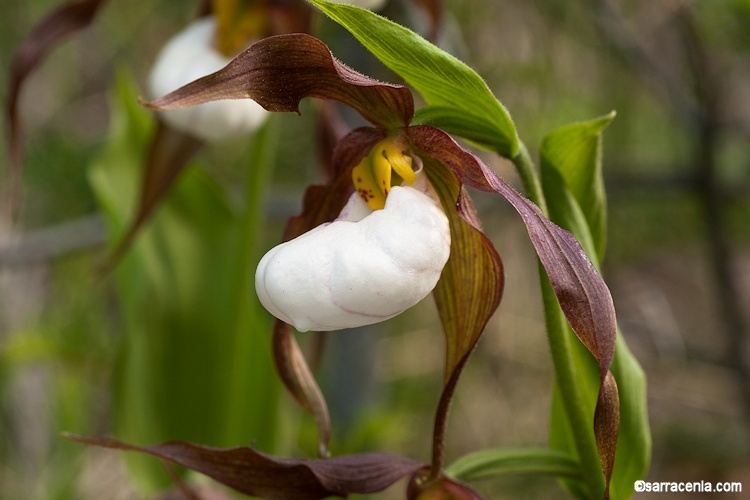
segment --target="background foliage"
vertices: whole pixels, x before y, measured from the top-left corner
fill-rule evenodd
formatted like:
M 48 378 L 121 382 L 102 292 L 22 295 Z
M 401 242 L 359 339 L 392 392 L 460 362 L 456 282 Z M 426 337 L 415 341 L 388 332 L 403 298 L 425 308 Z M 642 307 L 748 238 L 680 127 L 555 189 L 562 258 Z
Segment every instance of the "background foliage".
M 469 0 L 448 2 L 443 46 L 476 69 L 512 113 L 519 133 L 531 147 L 558 126 L 617 110 L 617 116 L 604 133 L 604 179 L 609 199 L 607 256 L 602 270 L 612 289 L 623 334 L 647 373 L 654 448 L 649 480 L 750 481 L 750 369 L 748 365 L 748 312 L 740 306 L 750 301 L 750 98 L 747 93 L 750 5 L 746 0 L 715 2 Z M 114 280 L 97 281 L 92 271 L 101 256 L 106 231 L 91 181 L 95 157 L 101 161 L 112 112 L 108 106 L 119 70 L 129 72 L 141 88 L 158 47 L 192 17 L 198 2 L 112 2 L 83 36 L 61 47 L 31 80 L 23 102 L 30 140 L 24 180 L 25 201 L 20 228 L 0 228 L 0 498 L 97 498 L 117 484 L 118 498 L 137 498 L 115 454 L 82 449 L 57 437 L 61 430 L 105 435 L 113 430 L 113 378 L 126 331 Z M 546 343 L 534 258 L 521 225 L 504 206 L 476 192 L 485 227 L 503 257 L 507 275 L 505 298 L 459 384 L 453 419 L 463 426 L 449 430 L 448 461 L 479 448 L 532 446 L 546 443 L 552 372 Z M 434 305 L 427 300 L 408 315 L 354 336 L 340 336 L 327 350 L 323 384 L 333 411 L 335 452 L 379 448 L 425 459 L 431 436 L 424 432 L 440 390 L 442 345 L 435 341 Z M 277 240 L 284 219 L 297 211 L 302 188 L 318 177 L 307 136 L 311 112 L 277 117 L 278 142 L 289 145 L 279 159 L 263 210 L 268 216 L 266 249 Z M 208 183 L 218 183 L 228 195 L 215 209 L 236 213 L 246 199 L 247 163 L 257 148 L 240 140 L 202 153 Z M 0 67 L 8 68 L 11 53 L 33 23 L 57 1 L 8 2 L 0 32 Z M 313 427 L 285 396 L 280 398 L 278 454 L 292 454 L 314 447 Z M 530 482 L 514 477 L 478 484 L 488 497 L 519 496 L 544 499 L 560 491 L 553 479 Z M 320 21 L 335 54 L 356 68 L 387 80 L 392 79 L 334 24 Z M 514 178 L 511 165 L 486 157 L 503 177 Z M 391 0 L 385 15 L 404 16 L 405 4 Z M 216 271 L 208 280 L 233 278 Z

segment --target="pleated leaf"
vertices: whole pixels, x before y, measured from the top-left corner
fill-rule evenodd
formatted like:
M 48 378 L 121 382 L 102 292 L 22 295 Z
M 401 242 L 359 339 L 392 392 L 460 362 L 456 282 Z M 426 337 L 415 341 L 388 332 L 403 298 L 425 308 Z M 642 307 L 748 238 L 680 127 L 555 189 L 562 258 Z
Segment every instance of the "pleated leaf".
M 487 126 L 483 118 L 465 110 L 444 106 L 427 106 L 417 110 L 412 125 L 430 125 L 441 129 L 453 135 L 461 137 L 487 150 L 494 150 L 497 136 L 495 132 Z
M 594 120 L 563 126 L 551 132 L 544 138 L 540 154 L 543 187 L 550 211 L 550 218 L 567 228 L 564 222 L 574 215 L 568 212 L 573 209 L 559 190 L 560 180 L 578 204 L 590 230 L 597 256 L 603 255 L 606 241 L 606 198 L 602 176 L 601 155 L 601 133 L 615 117 L 616 113 L 612 112 Z
M 593 413 L 597 446 L 605 475 L 609 481 L 609 497 L 615 499 L 629 498 L 633 492 L 633 482 L 645 476 L 649 462 L 651 443 L 646 406 L 645 378 L 642 370 L 628 348 L 622 335 L 618 334 L 611 370 L 603 380 L 593 374 L 593 368 L 587 369 L 586 354 L 580 349 L 573 349 L 576 360 L 578 385 L 585 400 L 583 404 Z M 551 219 L 572 232 L 578 239 L 595 264 L 603 260 L 606 238 L 606 203 L 602 175 L 601 133 L 615 116 L 613 112 L 593 120 L 568 125 L 555 130 L 545 137 L 541 151 L 542 183 Z M 573 452 L 575 447 L 567 417 L 556 390 L 552 408 L 551 443 L 555 448 Z M 568 481 L 567 486 L 573 490 L 578 487 Z

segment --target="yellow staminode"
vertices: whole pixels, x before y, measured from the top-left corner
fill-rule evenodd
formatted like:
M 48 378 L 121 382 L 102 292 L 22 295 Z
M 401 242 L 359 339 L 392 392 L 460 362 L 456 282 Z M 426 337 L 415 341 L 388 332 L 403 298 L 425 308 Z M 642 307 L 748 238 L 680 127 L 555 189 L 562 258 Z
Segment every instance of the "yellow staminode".
M 389 137 L 374 146 L 371 151 L 352 171 L 352 177 L 355 187 L 365 202 L 374 210 L 382 209 L 385 205 L 385 201 L 392 184 L 392 169 L 401 179 L 410 184 L 416 179 L 416 174 L 412 168 L 412 158 L 404 154 L 403 146 Z

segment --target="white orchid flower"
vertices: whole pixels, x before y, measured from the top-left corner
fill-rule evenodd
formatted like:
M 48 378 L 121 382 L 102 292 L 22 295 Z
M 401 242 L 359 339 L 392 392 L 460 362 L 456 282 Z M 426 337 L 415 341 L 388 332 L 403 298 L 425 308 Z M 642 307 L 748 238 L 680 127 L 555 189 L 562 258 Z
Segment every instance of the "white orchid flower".
M 197 79 L 221 69 L 229 63 L 231 58 L 224 55 L 214 46 L 217 22 L 214 17 L 208 16 L 195 21 L 174 37 L 162 48 L 148 78 L 149 91 L 152 96 L 161 96 Z M 248 134 L 257 129 L 266 119 L 268 112 L 253 100 L 220 100 L 162 114 L 162 118 L 173 128 L 207 141 L 221 140 Z
M 450 237 L 449 222 L 432 187 L 422 171 L 406 176 L 400 168 L 396 171 L 402 178 L 409 177 L 402 185 L 387 189 L 383 209 L 373 209 L 364 199 L 362 186 L 352 195 L 336 220 L 319 226 L 296 238 L 271 249 L 261 260 L 256 271 L 256 290 L 261 303 L 276 317 L 292 325 L 299 331 L 327 331 L 368 325 L 392 318 L 418 303 L 434 289 L 450 254 Z M 354 171 L 355 183 L 360 173 L 358 169 L 369 162 L 385 162 L 390 175 L 391 165 L 398 162 L 410 164 L 412 158 L 391 152 L 387 159 L 382 153 L 389 150 L 387 140 L 375 147 L 370 155 Z

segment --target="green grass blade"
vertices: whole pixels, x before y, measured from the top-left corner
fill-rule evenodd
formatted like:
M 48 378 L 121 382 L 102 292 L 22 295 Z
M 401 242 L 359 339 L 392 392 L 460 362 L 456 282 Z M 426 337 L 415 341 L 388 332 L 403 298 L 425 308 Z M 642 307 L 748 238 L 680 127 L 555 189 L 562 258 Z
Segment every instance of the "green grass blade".
M 526 448 L 524 449 L 491 449 L 474 452 L 459 459 L 449 466 L 446 471 L 450 476 L 463 481 L 470 481 L 514 474 L 543 475 L 580 479 L 581 468 L 578 462 L 568 454 L 550 449 L 540 449 Z

